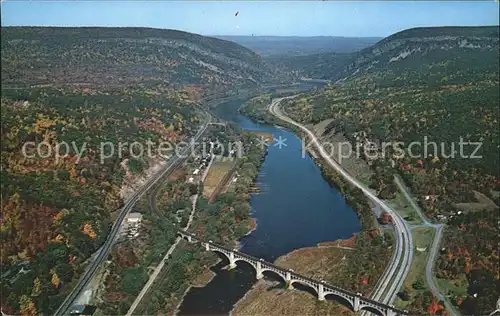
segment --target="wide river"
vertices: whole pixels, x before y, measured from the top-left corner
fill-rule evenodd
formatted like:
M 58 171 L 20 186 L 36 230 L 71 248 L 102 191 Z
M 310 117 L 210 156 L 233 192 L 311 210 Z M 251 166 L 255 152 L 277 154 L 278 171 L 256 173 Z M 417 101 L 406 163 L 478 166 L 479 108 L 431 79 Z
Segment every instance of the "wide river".
M 360 224 L 354 211 L 345 201 L 342 195 L 324 180 L 319 169 L 309 155 L 302 155 L 302 140 L 288 130 L 255 123 L 236 111 L 245 100 L 237 100 L 221 104 L 216 111 L 222 118 L 236 122 L 242 129 L 271 132 L 276 140 L 281 139 L 284 144 L 279 146 L 276 142 L 268 147 L 268 153 L 261 167 L 256 181 L 261 193 L 251 195 L 251 216 L 257 219 L 257 228 L 250 234 L 240 239 L 241 251 L 272 262 L 278 257 L 299 248 L 314 246 L 319 242 L 347 238 L 360 231 Z M 253 269 L 247 264 L 238 261 L 238 268 L 229 271 L 221 269 L 229 263 L 225 260 L 212 268 L 216 275 L 204 288 L 191 288 L 185 297 L 179 311 L 179 315 L 193 315 L 228 314 L 236 302 L 243 297 L 256 281 Z

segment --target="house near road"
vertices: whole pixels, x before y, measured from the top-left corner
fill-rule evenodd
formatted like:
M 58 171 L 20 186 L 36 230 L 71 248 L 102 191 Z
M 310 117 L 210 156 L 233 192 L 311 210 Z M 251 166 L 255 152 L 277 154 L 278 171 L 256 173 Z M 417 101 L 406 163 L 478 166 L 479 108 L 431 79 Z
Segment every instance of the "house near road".
M 134 213 L 129 213 L 127 217 L 127 223 L 130 224 L 140 224 L 142 221 L 143 214 L 136 212 L 132 212 Z
M 182 217 L 185 212 L 185 210 L 184 209 L 180 209 L 175 212 L 175 216 L 178 223 L 180 223 L 182 221 Z
M 141 225 L 143 216 L 143 214 L 135 212 L 133 213 L 129 213 L 126 220 L 127 224 L 127 236 L 130 238 L 135 238 L 139 236 L 139 229 Z

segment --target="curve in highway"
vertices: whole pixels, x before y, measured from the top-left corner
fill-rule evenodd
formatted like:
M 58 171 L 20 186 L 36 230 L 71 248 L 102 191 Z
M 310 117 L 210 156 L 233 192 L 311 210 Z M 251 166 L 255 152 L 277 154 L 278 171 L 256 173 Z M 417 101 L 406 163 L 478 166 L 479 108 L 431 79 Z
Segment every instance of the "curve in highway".
M 282 120 L 298 127 L 306 133 L 312 140 L 321 155 L 328 163 L 331 166 L 349 182 L 359 188 L 368 197 L 374 202 L 380 205 L 381 208 L 391 214 L 396 234 L 396 254 L 384 274 L 385 279 L 382 278 L 377 289 L 372 294 L 373 298 L 389 304 L 394 300 L 397 293 L 409 271 L 413 257 L 413 241 L 410 228 L 398 213 L 381 200 L 367 188 L 351 175 L 335 161 L 330 157 L 313 133 L 303 125 L 294 121 L 290 118 L 282 113 L 279 107 L 280 102 L 284 99 L 289 99 L 296 96 L 274 99 L 268 109 L 272 114 Z M 401 264 L 398 263 L 402 260 Z
M 402 192 L 406 199 L 411 205 L 417 213 L 421 219 L 424 224 L 418 227 L 433 227 L 436 231 L 435 235 L 428 257 L 426 265 L 426 279 L 430 289 L 434 296 L 441 300 L 445 302 L 446 309 L 449 311 L 452 316 L 456 316 L 460 315 L 460 314 L 453 305 L 448 302 L 444 296 L 439 290 L 437 286 L 434 281 L 433 269 L 437 253 L 439 250 L 439 246 L 441 242 L 444 225 L 442 224 L 433 224 L 429 222 L 423 213 L 422 209 L 417 205 L 406 188 L 401 179 L 396 175 L 394 180 L 396 184 Z

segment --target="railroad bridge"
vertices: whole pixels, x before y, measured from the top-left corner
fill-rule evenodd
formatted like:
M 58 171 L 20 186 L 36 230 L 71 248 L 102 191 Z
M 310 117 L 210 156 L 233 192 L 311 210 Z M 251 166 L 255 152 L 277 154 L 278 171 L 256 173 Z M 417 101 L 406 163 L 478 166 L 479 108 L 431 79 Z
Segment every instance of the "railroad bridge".
M 218 252 L 226 256 L 229 261 L 229 269 L 235 268 L 238 261 L 244 261 L 251 265 L 255 270 L 257 279 L 262 279 L 264 271 L 269 271 L 279 276 L 285 281 L 287 288 L 292 289 L 294 283 L 301 284 L 313 289 L 320 301 L 326 300 L 327 296 L 340 297 L 342 301 L 349 303 L 351 308 L 356 312 L 366 310 L 378 314 L 386 316 L 407 315 L 408 312 L 396 308 L 391 305 L 384 304 L 374 300 L 365 297 L 361 294 L 348 291 L 333 285 L 328 284 L 321 280 L 319 281 L 299 274 L 290 269 L 285 269 L 263 260 L 210 241 L 205 241 L 199 238 L 194 234 L 180 230 L 177 234 L 189 242 L 194 243 L 198 242 L 208 251 Z

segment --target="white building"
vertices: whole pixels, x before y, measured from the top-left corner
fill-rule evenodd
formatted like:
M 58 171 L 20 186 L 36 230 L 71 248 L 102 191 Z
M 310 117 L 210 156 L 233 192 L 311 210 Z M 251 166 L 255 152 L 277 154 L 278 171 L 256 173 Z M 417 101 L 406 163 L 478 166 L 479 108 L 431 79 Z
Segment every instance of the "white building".
M 130 213 L 127 217 L 127 236 L 130 238 L 134 238 L 138 236 L 139 236 L 139 230 L 142 220 L 143 214 L 135 212 L 134 213 Z
M 139 224 L 143 221 L 142 220 L 143 215 L 141 213 L 133 212 L 134 213 L 129 213 L 129 215 L 127 217 L 127 223 L 132 224 Z

